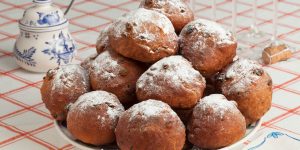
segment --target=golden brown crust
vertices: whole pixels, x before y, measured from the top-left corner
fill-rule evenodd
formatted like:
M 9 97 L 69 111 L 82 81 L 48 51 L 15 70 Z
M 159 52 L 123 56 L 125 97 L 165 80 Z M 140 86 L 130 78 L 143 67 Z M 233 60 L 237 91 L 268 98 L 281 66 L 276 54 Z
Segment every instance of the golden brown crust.
M 208 78 L 212 76 L 226 66 L 232 61 L 236 54 L 236 50 L 237 44 L 234 38 L 231 33 L 222 28 L 221 26 L 213 22 L 206 20 L 202 19 L 198 19 L 190 23 L 184 27 L 180 34 L 179 40 L 180 46 L 180 53 L 187 59 L 192 62 L 194 68 L 200 72 L 204 77 Z
M 138 99 L 141 101 L 149 99 L 157 99 L 167 103 L 172 107 L 184 109 L 188 108 L 192 108 L 198 101 L 202 97 L 205 86 L 205 80 L 202 76 L 197 70 L 193 69 L 192 65 L 185 59 L 181 56 L 177 55 L 175 56 L 170 56 L 162 59 L 154 64 L 138 79 L 137 83 L 137 87 L 136 91 Z
M 241 139 L 244 135 L 246 131 L 246 126 L 245 119 L 235 105 L 234 101 L 229 101 L 222 95 L 214 94 L 207 97 L 205 97 L 197 104 L 193 110 L 192 116 L 187 128 L 189 133 L 188 138 L 190 142 L 197 146 L 201 148 L 208 149 L 216 149 L 224 147 L 232 144 Z M 222 100 L 218 98 L 223 97 Z
M 114 131 L 117 124 L 118 119 L 122 112 L 125 112 L 123 107 L 115 95 L 104 91 L 92 91 L 94 92 L 87 93 L 79 97 L 79 98 L 74 104 L 70 106 L 70 108 L 67 119 L 67 127 L 71 134 L 77 139 L 86 143 L 96 145 L 104 145 L 109 144 L 115 141 L 115 136 Z
M 272 101 L 272 79 L 262 67 L 253 61 L 243 60 L 239 59 L 232 64 L 226 68 L 217 76 L 218 82 L 218 87 L 221 91 L 228 99 L 236 101 L 238 103 L 238 107 L 241 112 L 245 116 L 247 125 L 252 123 L 258 120 L 270 109 Z M 239 76 L 235 75 L 230 75 L 235 69 L 235 73 L 240 75 Z M 245 71 L 238 70 L 237 68 L 246 68 Z M 249 64 L 253 64 L 252 66 Z M 240 65 L 245 64 L 247 65 Z
M 177 52 L 178 46 L 177 42 L 178 38 L 170 21 L 166 16 L 157 12 L 140 8 L 137 10 L 129 13 L 122 17 L 118 19 L 113 23 L 112 27 L 109 32 L 109 41 L 112 48 L 117 52 L 124 56 L 143 62 L 151 63 L 155 62 L 164 57 L 168 56 L 173 55 Z
M 57 120 L 65 120 L 67 115 L 66 106 L 70 103 L 75 102 L 79 96 L 89 91 L 90 87 L 89 79 L 87 73 L 83 68 L 78 65 L 66 65 L 53 69 L 49 70 L 43 80 L 43 84 L 40 90 L 41 92 L 42 99 L 48 109 L 53 117 Z
M 175 150 L 181 150 L 185 142 L 185 127 L 176 114 L 168 105 L 162 102 L 154 100 L 147 100 L 149 101 L 144 101 L 135 105 L 123 113 L 120 118 L 115 132 L 118 145 L 122 150 L 152 150 L 156 149 Z
M 139 63 L 135 61 L 122 56 L 110 49 L 107 50 L 98 55 L 96 59 L 92 61 L 89 68 L 91 84 L 93 90 L 104 90 L 112 93 L 116 95 L 119 99 L 122 104 L 127 104 L 131 103 L 136 102 L 136 96 L 135 92 L 136 88 L 135 88 L 137 80 L 144 71 L 144 67 L 139 64 Z
M 163 1 L 159 0 L 143 0 L 140 5 L 140 7 L 156 11 L 165 15 L 169 18 L 173 25 L 177 33 L 181 33 L 180 32 L 185 25 L 194 20 L 194 15 L 192 11 L 186 3 L 180 0 L 167 0 Z

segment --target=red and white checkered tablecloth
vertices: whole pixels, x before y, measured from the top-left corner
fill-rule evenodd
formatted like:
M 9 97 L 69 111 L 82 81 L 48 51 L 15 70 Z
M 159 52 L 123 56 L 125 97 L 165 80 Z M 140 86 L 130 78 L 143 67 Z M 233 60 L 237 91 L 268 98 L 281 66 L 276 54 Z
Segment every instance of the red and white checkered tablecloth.
M 48 111 L 42 102 L 39 90 L 41 86 L 43 74 L 36 74 L 22 70 L 15 62 L 12 51 L 16 37 L 19 32 L 17 20 L 21 18 L 23 11 L 31 5 L 31 0 L 0 0 L 0 149 L 75 149 L 72 145 L 60 137 L 54 127 L 53 120 Z M 271 76 L 274 82 L 272 107 L 269 112 L 265 115 L 261 131 L 265 130 L 276 129 L 297 135 L 300 135 L 300 51 L 296 51 L 291 59 L 287 61 L 264 67 Z M 78 52 L 77 60 L 82 60 L 91 54 L 95 53 L 95 42 L 100 30 L 108 24 L 115 18 L 133 9 L 137 8 L 139 4 L 139 0 L 76 0 L 74 6 L 67 16 L 70 20 L 70 31 L 77 42 Z M 280 0 L 279 7 L 279 23 L 278 27 L 280 39 L 292 46 L 296 48 L 300 47 L 300 0 Z M 258 20 L 259 28 L 265 32 L 272 34 L 272 0 L 259 0 Z M 237 23 L 239 32 L 248 28 L 251 23 L 251 0 L 239 0 Z M 217 21 L 230 29 L 231 24 L 231 0 L 217 0 Z M 197 17 L 210 19 L 211 13 L 211 7 L 208 0 L 196 0 L 195 8 Z M 54 0 L 55 4 L 63 9 L 65 9 L 70 0 Z

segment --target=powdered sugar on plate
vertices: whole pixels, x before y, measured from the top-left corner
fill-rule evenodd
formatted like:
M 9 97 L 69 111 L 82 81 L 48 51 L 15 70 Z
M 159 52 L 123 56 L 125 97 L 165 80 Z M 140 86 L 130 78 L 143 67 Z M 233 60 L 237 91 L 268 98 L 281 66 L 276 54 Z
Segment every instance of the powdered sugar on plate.
M 145 91 L 149 91 L 149 93 L 161 93 L 165 90 L 164 85 L 167 83 L 171 83 L 167 85 L 169 85 L 174 86 L 170 88 L 178 89 L 182 88 L 183 84 L 193 84 L 196 86 L 201 86 L 201 84 L 205 84 L 205 81 L 201 74 L 193 68 L 189 61 L 188 61 L 181 56 L 177 55 L 178 56 L 172 56 L 164 58 L 160 60 L 154 64 L 144 73 L 142 75 L 138 80 L 137 83 L 137 88 L 142 89 Z
M 120 102 L 116 101 L 118 100 L 116 96 L 110 93 L 103 91 L 91 91 L 93 92 L 86 93 L 79 97 L 77 101 L 71 106 L 73 110 L 73 108 L 78 108 L 78 110 L 83 111 L 83 112 L 88 109 L 97 105 L 99 105 L 103 104 L 108 105 L 107 109 L 107 113 L 110 119 L 115 120 L 124 112 L 124 109 Z M 103 118 L 102 116 L 98 116 L 98 119 L 102 121 L 100 122 L 103 122 Z
M 155 100 L 146 100 L 148 101 L 143 101 L 139 103 L 132 106 L 132 107 L 127 110 L 130 115 L 130 117 L 129 121 L 133 120 L 135 116 L 140 115 L 145 119 L 147 120 L 149 117 L 158 116 L 165 112 L 166 112 L 172 115 L 173 116 L 177 116 L 177 115 L 170 107 L 170 106 L 163 102 Z
M 82 85 L 84 85 L 84 87 L 88 87 L 89 79 L 87 74 L 85 70 L 79 65 L 73 64 L 69 64 L 71 65 L 63 65 L 55 69 L 53 69 L 48 72 L 49 74 L 53 74 L 53 80 L 52 91 L 56 90 L 54 89 L 68 88 L 75 87 L 77 83 L 73 80 L 77 78 L 82 78 Z
M 225 75 L 226 79 L 232 79 L 231 83 L 229 87 L 226 87 L 226 91 L 227 89 L 230 93 L 233 91 L 237 92 L 235 91 L 243 92 L 253 83 L 260 78 L 260 76 L 263 72 L 264 71 L 261 65 L 254 61 L 246 59 L 239 59 L 236 61 L 227 68 L 226 67 Z
M 115 21 L 112 28 L 115 32 L 117 37 L 122 37 L 122 35 L 126 35 L 128 28 L 134 29 L 133 30 L 134 38 L 139 38 L 137 39 L 152 41 L 150 40 L 155 40 L 156 35 L 155 35 L 147 30 L 150 30 L 146 28 L 144 24 L 150 24 L 155 26 L 159 28 L 166 34 L 174 33 L 176 31 L 175 30 L 170 20 L 164 15 L 154 11 L 145 9 L 144 8 L 140 8 L 138 9 L 130 12 L 124 15 Z
M 228 101 L 224 95 L 220 94 L 213 94 L 203 98 L 195 107 L 194 109 L 196 110 L 195 113 L 205 112 L 209 110 L 210 109 L 212 109 L 213 113 L 212 117 L 207 117 L 209 118 L 213 118 L 217 117 L 222 119 L 223 117 L 224 119 L 225 112 L 229 112 L 231 111 L 238 110 L 236 106 L 237 105 L 235 101 Z

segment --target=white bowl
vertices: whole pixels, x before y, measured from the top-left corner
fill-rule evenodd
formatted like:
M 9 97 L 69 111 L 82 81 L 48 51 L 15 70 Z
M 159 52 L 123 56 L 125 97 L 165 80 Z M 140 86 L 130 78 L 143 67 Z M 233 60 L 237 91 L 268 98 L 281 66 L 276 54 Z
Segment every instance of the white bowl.
M 64 126 L 61 122 L 55 121 L 54 120 L 54 125 L 57 130 L 62 137 L 76 147 L 83 150 L 115 150 L 119 149 L 115 146 L 114 145 L 108 146 L 99 147 L 86 144 L 79 141 L 74 138 L 67 129 L 65 125 Z M 231 150 L 236 149 L 249 139 L 257 132 L 261 125 L 262 121 L 262 119 L 259 120 L 248 127 L 247 128 L 245 136 L 242 139 L 235 143 L 227 147 L 220 149 L 218 150 Z M 199 150 L 199 148 L 193 147 L 192 150 Z

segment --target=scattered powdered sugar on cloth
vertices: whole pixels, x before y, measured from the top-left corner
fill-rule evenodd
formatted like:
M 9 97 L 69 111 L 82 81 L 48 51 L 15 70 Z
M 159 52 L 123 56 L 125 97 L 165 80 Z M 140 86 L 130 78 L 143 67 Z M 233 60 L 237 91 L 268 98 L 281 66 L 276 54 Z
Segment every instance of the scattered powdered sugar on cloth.
M 225 74 L 226 79 L 233 79 L 231 82 L 230 86 L 225 89 L 229 91 L 230 94 L 233 90 L 234 91 L 244 92 L 249 85 L 250 85 L 258 79 L 261 77 L 253 72 L 256 70 L 263 70 L 261 66 L 256 62 L 251 60 L 245 59 L 239 59 L 236 61 L 226 69 Z
M 78 99 L 71 107 L 75 108 L 79 108 L 80 111 L 84 111 L 91 107 L 95 107 L 94 106 L 103 104 L 108 105 L 107 109 L 107 113 L 109 118 L 114 121 L 118 120 L 117 119 L 121 114 L 124 110 L 123 106 L 115 100 L 117 100 L 117 97 L 107 92 L 103 91 L 91 91 L 93 92 L 86 93 L 79 97 Z M 102 121 L 100 122 L 103 122 L 103 116 L 96 118 Z
M 167 85 L 174 86 L 170 88 L 178 89 L 182 88 L 183 84 L 188 83 L 186 84 L 191 84 L 200 85 L 201 83 L 205 83 L 204 79 L 203 78 L 199 72 L 192 68 L 191 64 L 185 59 L 181 56 L 177 55 L 178 56 L 172 56 L 164 58 L 160 60 L 154 64 L 144 73 L 142 75 L 138 80 L 137 83 L 137 88 L 142 89 L 145 91 L 149 91 L 149 93 L 156 93 L 154 92 L 161 93 L 165 91 L 163 90 L 171 90 L 169 89 L 165 89 L 164 86 L 167 83 L 171 83 Z M 203 81 L 200 82 L 198 81 L 202 78 Z
M 144 8 L 140 8 L 138 9 L 130 12 L 117 19 L 114 23 L 112 28 L 115 32 L 117 37 L 122 37 L 122 34 L 126 34 L 127 31 L 126 26 L 129 22 L 133 27 L 133 32 L 136 37 L 133 38 L 136 38 L 143 39 L 147 41 L 151 41 L 156 39 L 154 34 L 150 33 L 146 27 L 143 24 L 148 23 L 158 27 L 166 34 L 169 34 L 175 32 L 175 30 L 170 20 L 164 15 L 154 11 L 145 9 Z
M 148 101 L 143 101 L 139 103 L 134 105 L 130 108 L 129 107 L 128 112 L 130 115 L 129 121 L 133 120 L 135 116 L 139 115 L 138 114 L 142 116 L 142 118 L 146 119 L 146 120 L 150 117 L 157 116 L 161 115 L 163 112 L 167 112 L 173 116 L 176 116 L 176 113 L 171 109 L 169 105 L 160 101 L 154 100 L 146 100 Z
M 203 98 L 195 107 L 194 109 L 196 110 L 195 113 L 202 115 L 201 112 L 205 112 L 209 109 L 212 109 L 213 113 L 213 115 L 211 116 L 205 116 L 209 119 L 213 119 L 213 120 L 217 118 L 224 118 L 225 112 L 237 110 L 236 103 L 237 102 L 232 101 L 228 101 L 224 95 L 220 94 L 213 94 Z M 200 113 L 199 111 L 200 109 Z
M 52 86 L 52 91 L 56 89 L 64 88 L 68 88 L 76 86 L 76 82 L 74 82 L 74 78 L 75 79 L 77 75 L 81 75 L 83 86 L 84 84 L 86 88 L 87 86 L 88 80 L 89 80 L 87 75 L 86 75 L 85 71 L 81 66 L 77 65 L 73 64 L 75 65 L 63 65 L 58 68 L 59 69 L 54 69 L 50 70 L 50 73 L 54 73 L 53 85 Z
M 106 79 L 108 80 L 113 78 L 117 76 L 119 73 L 122 67 L 122 66 L 119 65 L 117 61 L 112 58 L 110 53 L 109 51 L 105 51 L 98 55 L 98 56 L 92 63 L 92 69 L 93 67 L 97 75 L 99 75 L 102 79 Z

